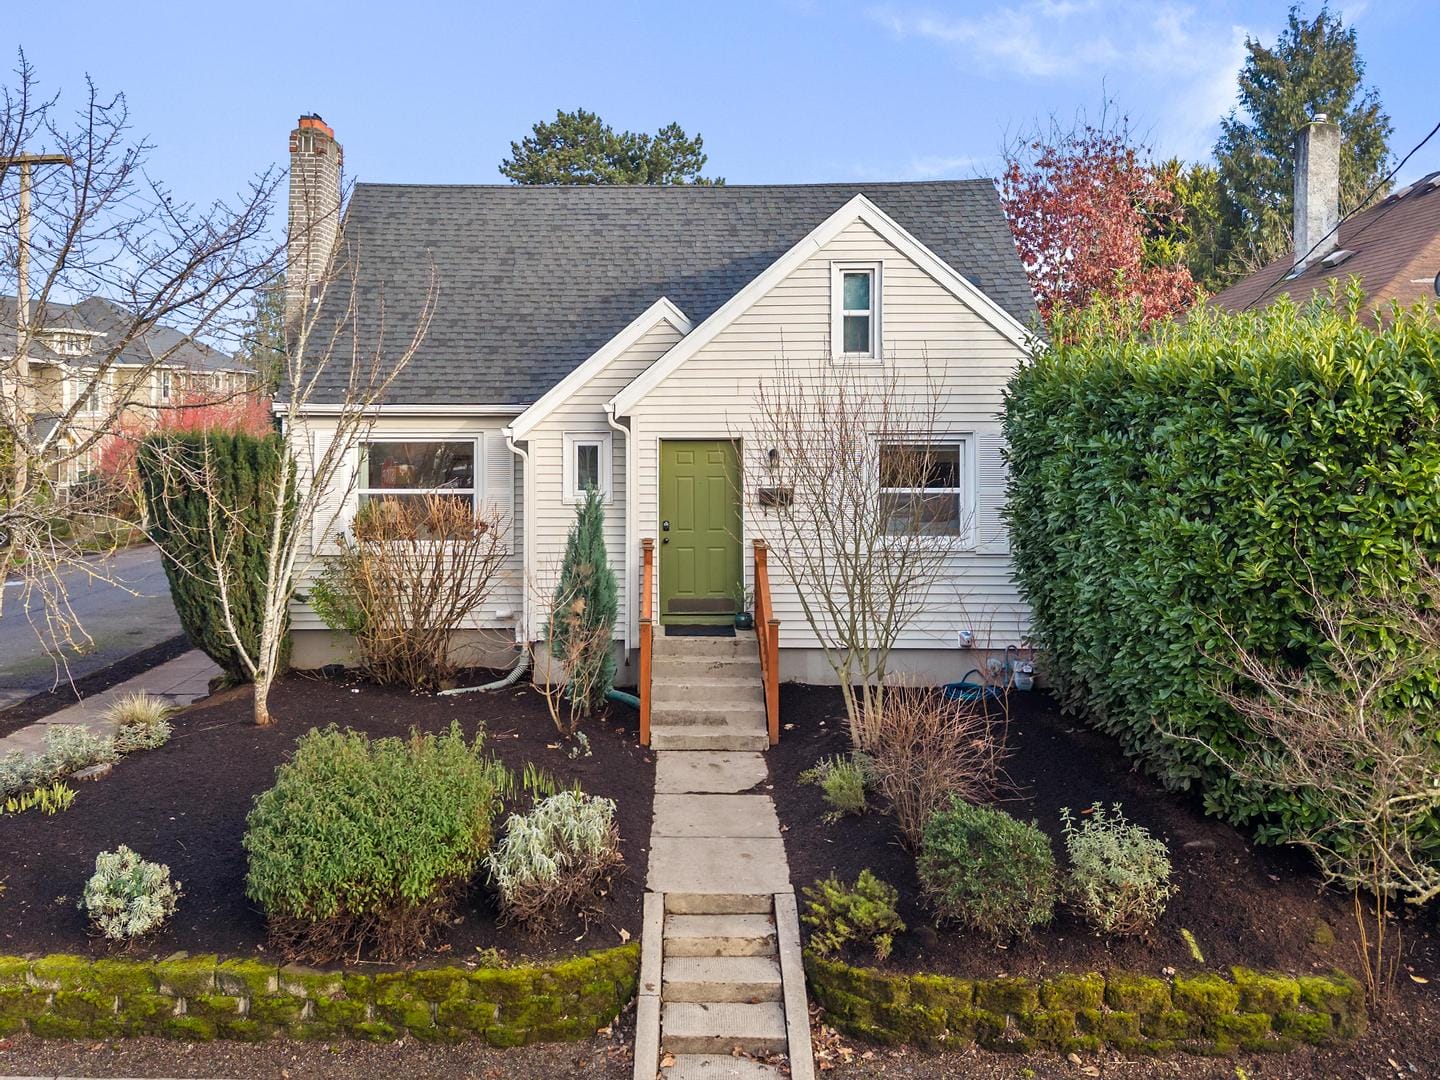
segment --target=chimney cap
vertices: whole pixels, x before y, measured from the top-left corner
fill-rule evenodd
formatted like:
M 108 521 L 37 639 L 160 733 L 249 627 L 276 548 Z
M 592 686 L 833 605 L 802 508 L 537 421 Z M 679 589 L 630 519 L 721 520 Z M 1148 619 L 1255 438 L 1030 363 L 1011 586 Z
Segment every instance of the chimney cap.
M 298 123 L 298 129 L 316 129 L 322 131 L 330 138 L 334 138 L 333 128 L 326 124 L 318 113 L 301 114 Z
M 1327 113 L 1323 112 L 1317 112 L 1312 115 L 1309 123 L 1319 124 L 1330 123 L 1329 118 Z

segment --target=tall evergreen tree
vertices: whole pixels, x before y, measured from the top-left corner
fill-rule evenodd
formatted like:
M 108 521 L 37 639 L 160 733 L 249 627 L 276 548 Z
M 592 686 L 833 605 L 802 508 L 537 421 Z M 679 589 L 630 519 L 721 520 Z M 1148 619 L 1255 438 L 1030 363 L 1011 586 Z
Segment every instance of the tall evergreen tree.
M 285 353 L 284 324 L 285 285 L 283 274 L 275 282 L 254 291 L 251 311 L 243 330 L 242 356 L 258 374 L 261 388 L 268 394 L 274 394 L 280 382 Z
M 248 649 L 256 651 L 263 615 L 262 585 L 275 504 L 276 477 L 285 463 L 283 441 L 276 435 L 257 436 L 213 431 L 152 436 L 142 444 L 138 457 L 140 475 L 153 524 L 150 534 L 160 548 L 176 611 L 189 640 L 215 661 L 231 684 L 248 681 L 249 676 L 226 628 L 221 597 L 210 561 L 212 550 L 223 551 L 232 570 L 226 572 L 230 615 Z M 208 484 L 194 483 L 192 478 L 204 474 L 212 478 Z M 282 655 L 280 671 L 287 665 Z
M 531 134 L 511 144 L 511 157 L 500 164 L 500 172 L 514 183 L 525 185 L 554 185 L 681 184 L 704 185 L 724 184 L 723 178 L 707 178 L 700 174 L 708 159 L 700 134 L 690 138 L 677 122 L 669 124 L 653 135 L 628 131 L 618 132 L 594 113 L 579 108 L 572 112 L 557 111 L 555 121 L 535 123 Z
M 551 656 L 560 659 L 566 668 L 569 698 L 580 714 L 585 716 L 602 704 L 613 683 L 615 668 L 612 646 L 613 629 L 618 615 L 618 591 L 615 576 L 609 564 L 604 535 L 604 510 L 601 496 L 593 487 L 588 490 L 568 537 L 547 632 Z
M 1223 119 L 1215 150 L 1220 182 L 1220 260 L 1232 274 L 1250 271 L 1290 251 L 1293 208 L 1293 143 L 1296 132 L 1316 113 L 1324 113 L 1341 127 L 1341 211 L 1354 211 L 1385 174 L 1392 126 L 1375 87 L 1364 85 L 1365 65 L 1359 54 L 1355 31 L 1323 5 L 1313 20 L 1302 17 L 1298 4 L 1290 9 L 1287 25 L 1273 48 L 1247 37 L 1247 57 L 1239 77 L 1239 107 Z

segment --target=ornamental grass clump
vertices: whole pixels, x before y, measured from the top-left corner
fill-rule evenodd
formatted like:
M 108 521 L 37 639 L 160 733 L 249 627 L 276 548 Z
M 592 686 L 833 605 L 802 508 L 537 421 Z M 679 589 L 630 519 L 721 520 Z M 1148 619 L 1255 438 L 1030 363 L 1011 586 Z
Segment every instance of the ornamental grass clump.
M 923 894 L 941 921 L 955 923 L 987 935 L 1000 942 L 1015 936 L 1028 936 L 1034 927 L 1049 923 L 1059 891 L 1056 863 L 1047 837 L 1035 825 L 1023 823 L 1005 812 L 952 799 L 949 807 L 933 815 L 924 830 L 917 868 Z
M 176 711 L 173 705 L 162 698 L 141 691 L 122 696 L 105 711 L 105 719 L 117 725 L 119 729 L 115 737 L 115 749 L 122 754 L 143 750 L 155 749 L 166 744 L 172 733 L 170 719 Z
M 804 889 L 803 895 L 807 903 L 802 922 L 811 930 L 809 944 L 822 956 L 842 950 L 853 943 L 870 947 L 877 961 L 884 961 L 892 951 L 894 935 L 907 929 L 896 910 L 899 891 L 864 868 L 859 875 L 853 887 L 846 886 L 834 874 Z
M 114 850 L 97 855 L 94 873 L 85 885 L 79 908 L 87 913 L 93 926 L 109 941 L 129 944 L 156 932 L 175 912 L 182 893 L 180 882 L 171 882 L 169 866 L 146 861 L 124 844 Z
M 502 918 L 537 932 L 559 925 L 568 913 L 586 913 L 594 909 L 608 890 L 609 883 L 623 863 L 615 820 L 616 805 L 612 800 L 590 796 L 578 791 L 563 791 L 540 800 L 530 812 L 509 817 L 504 834 L 486 860 L 490 878 L 499 895 Z
M 1099 934 L 1120 936 L 1143 934 L 1153 928 L 1176 890 L 1171 881 L 1172 867 L 1166 846 L 1142 827 L 1126 820 L 1118 803 L 1109 812 L 1098 802 L 1093 804 L 1084 820 L 1078 824 L 1068 808 L 1061 809 L 1066 847 L 1070 864 L 1064 891 L 1070 902 Z
M 272 944 L 287 958 L 313 963 L 370 952 L 383 962 L 412 957 L 452 916 L 457 902 L 491 844 L 491 823 L 510 780 L 503 766 L 482 754 L 482 736 L 468 743 L 457 723 L 445 733 L 371 740 L 356 731 L 314 730 L 301 738 L 291 759 L 277 769 L 275 785 L 260 795 L 248 817 L 244 843 L 249 862 L 245 893 L 265 909 Z

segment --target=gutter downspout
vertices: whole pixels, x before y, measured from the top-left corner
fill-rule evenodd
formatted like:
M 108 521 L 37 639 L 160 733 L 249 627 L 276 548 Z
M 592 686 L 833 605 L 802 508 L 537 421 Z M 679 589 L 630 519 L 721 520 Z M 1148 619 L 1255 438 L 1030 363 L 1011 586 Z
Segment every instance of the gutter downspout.
M 516 631 L 517 644 L 523 649 L 528 649 L 530 644 L 530 615 L 531 603 L 529 574 L 532 565 L 531 540 L 533 531 L 535 507 L 532 492 L 533 479 L 529 453 L 515 442 L 512 427 L 506 426 L 500 430 L 508 449 L 522 461 L 521 510 L 524 519 L 521 537 L 522 579 L 521 616 Z
M 623 525 L 624 561 L 627 615 L 623 635 L 623 645 L 628 663 L 632 639 L 632 627 L 635 623 L 638 594 L 635 575 L 633 541 L 633 520 L 634 464 L 630 429 L 618 421 L 615 412 L 615 403 L 612 399 L 604 404 L 607 423 L 612 429 L 621 434 L 624 440 L 625 517 Z

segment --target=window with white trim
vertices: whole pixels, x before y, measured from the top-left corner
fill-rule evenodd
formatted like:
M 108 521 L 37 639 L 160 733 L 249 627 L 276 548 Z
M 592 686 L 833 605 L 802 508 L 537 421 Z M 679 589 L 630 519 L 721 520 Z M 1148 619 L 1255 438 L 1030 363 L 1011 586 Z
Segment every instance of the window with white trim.
M 171 398 L 172 392 L 172 374 L 168 371 L 162 371 L 160 374 L 160 400 L 167 401 Z
M 80 399 L 79 412 L 84 413 L 98 413 L 101 408 L 100 379 L 93 373 L 77 375 L 76 383 L 77 395 Z
M 47 335 L 47 344 L 51 351 L 59 355 L 70 356 L 84 356 L 90 351 L 88 335 L 76 333 L 53 332 Z
M 564 454 L 563 477 L 564 498 L 568 502 L 578 503 L 584 501 L 586 491 L 591 487 L 595 488 L 606 502 L 611 500 L 613 475 L 612 445 L 610 433 L 565 433 L 563 437 Z
M 887 532 L 893 535 L 915 535 L 969 539 L 974 503 L 971 481 L 970 441 L 967 437 L 921 444 L 914 443 L 883 445 L 879 448 L 880 493 L 881 507 L 887 518 Z
M 428 494 L 439 494 L 461 500 L 473 509 L 477 505 L 479 492 L 476 479 L 482 474 L 481 449 L 477 439 L 409 438 L 405 439 L 373 439 L 361 445 L 358 493 L 358 506 L 363 507 L 369 502 L 383 499 L 414 500 Z
M 832 267 L 832 351 L 837 359 L 856 360 L 880 359 L 881 268 L 879 263 L 850 264 L 835 263 Z

